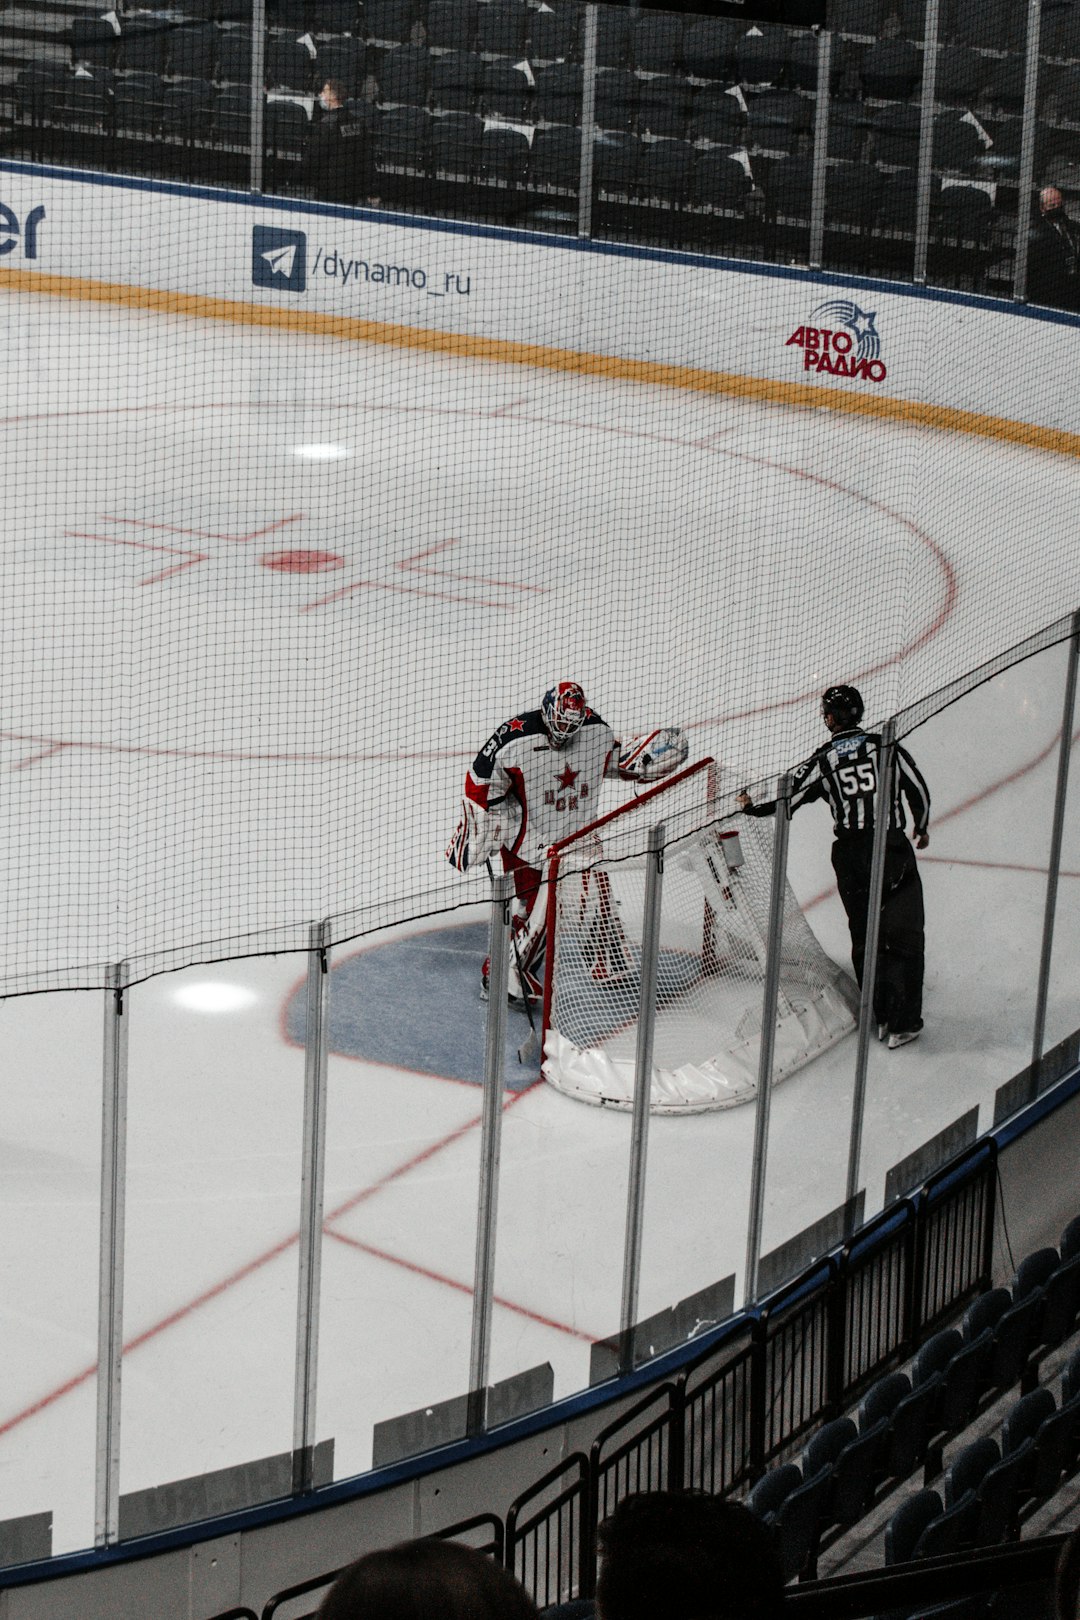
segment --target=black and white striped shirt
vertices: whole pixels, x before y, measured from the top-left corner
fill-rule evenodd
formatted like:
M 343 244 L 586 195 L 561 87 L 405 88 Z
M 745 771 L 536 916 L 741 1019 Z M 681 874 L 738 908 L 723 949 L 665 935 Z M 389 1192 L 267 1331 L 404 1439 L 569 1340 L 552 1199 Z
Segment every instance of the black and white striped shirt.
M 825 799 L 833 816 L 835 833 L 839 838 L 873 830 L 878 779 L 879 735 L 851 728 L 838 732 L 792 773 L 791 812 L 817 799 Z M 897 746 L 889 830 L 906 831 L 905 801 L 910 811 L 916 836 L 927 832 L 931 798 L 924 779 L 907 750 Z M 748 808 L 747 813 L 760 816 L 775 813 L 775 800 Z

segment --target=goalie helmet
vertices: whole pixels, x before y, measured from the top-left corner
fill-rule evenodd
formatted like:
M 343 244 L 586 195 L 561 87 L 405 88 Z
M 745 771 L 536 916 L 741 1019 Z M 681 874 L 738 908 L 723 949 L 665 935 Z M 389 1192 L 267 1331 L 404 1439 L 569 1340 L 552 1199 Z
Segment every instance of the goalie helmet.
M 541 703 L 541 715 L 552 745 L 557 748 L 562 746 L 576 734 L 584 722 L 586 711 L 585 695 L 581 685 L 572 681 L 561 681 L 545 693 Z
M 829 687 L 822 696 L 822 716 L 832 715 L 843 726 L 857 725 L 863 716 L 864 706 L 861 694 L 853 686 L 841 684 Z

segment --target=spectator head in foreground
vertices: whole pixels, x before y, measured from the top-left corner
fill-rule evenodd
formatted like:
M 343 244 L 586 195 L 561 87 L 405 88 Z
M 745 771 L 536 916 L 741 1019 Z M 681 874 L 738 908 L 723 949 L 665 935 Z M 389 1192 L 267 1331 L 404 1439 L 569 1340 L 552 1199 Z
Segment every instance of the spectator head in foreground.
M 764 1525 L 744 1506 L 700 1493 L 654 1492 L 626 1498 L 600 1527 L 601 1569 L 597 1584 L 596 1609 L 598 1620 L 742 1620 L 778 1620 L 782 1612 L 783 1579 L 772 1537 Z
M 1056 1567 L 1055 1594 L 1056 1603 L 1055 1612 L 1056 1620 L 1077 1620 L 1080 1615 L 1080 1526 L 1068 1536 L 1062 1547 Z
M 483 1554 L 458 1543 L 428 1539 L 410 1541 L 363 1556 L 338 1576 L 317 1612 L 318 1620 L 445 1620 L 537 1620 L 538 1611 L 523 1588 L 508 1571 Z

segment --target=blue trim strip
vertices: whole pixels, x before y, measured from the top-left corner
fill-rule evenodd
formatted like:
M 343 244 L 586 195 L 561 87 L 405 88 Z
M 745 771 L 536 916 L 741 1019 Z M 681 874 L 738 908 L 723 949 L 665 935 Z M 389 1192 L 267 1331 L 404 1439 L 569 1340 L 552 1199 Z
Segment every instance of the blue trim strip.
M 155 192 L 159 194 L 219 202 L 282 213 L 365 221 L 394 227 L 527 244 L 581 253 L 738 272 L 747 275 L 834 287 L 851 288 L 976 309 L 1080 328 L 1080 315 L 1046 308 L 1017 304 L 1009 300 L 856 275 L 847 275 L 681 251 L 580 239 L 573 236 L 476 224 L 418 215 L 295 200 L 218 188 L 144 179 L 0 159 L 0 173 L 11 172 L 114 188 Z

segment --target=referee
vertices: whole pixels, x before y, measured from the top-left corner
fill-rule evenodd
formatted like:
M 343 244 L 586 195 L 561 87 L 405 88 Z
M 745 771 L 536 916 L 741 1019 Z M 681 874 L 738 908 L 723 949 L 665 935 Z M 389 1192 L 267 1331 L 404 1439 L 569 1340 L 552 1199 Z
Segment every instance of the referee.
M 880 735 L 860 729 L 864 706 L 860 693 L 850 685 L 828 687 L 822 698 L 822 716 L 832 737 L 792 773 L 791 812 L 817 799 L 826 799 L 834 819 L 832 862 L 850 928 L 853 968 L 861 986 L 868 916 Z M 924 902 L 915 854 L 907 836 L 904 800 L 911 812 L 915 847 L 927 847 L 930 798 L 926 783 L 910 755 L 898 746 L 887 836 L 874 1005 L 879 1037 L 892 1051 L 916 1039 L 922 1029 L 922 991 L 924 971 Z M 738 796 L 739 805 L 748 815 L 763 816 L 775 813 L 776 801 L 754 805 L 745 791 Z

